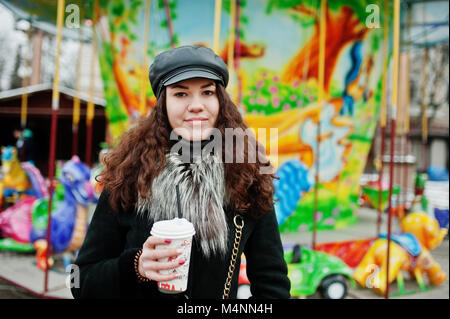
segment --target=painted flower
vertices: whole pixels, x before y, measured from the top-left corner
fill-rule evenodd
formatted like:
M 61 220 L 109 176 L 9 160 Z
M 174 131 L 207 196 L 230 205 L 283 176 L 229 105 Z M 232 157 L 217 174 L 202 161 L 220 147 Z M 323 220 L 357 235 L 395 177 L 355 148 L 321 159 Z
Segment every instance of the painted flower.
M 297 98 L 298 97 L 294 94 L 293 93 L 290 97 L 291 102 L 292 101 L 295 101 Z
M 272 99 L 272 103 L 274 107 L 279 107 L 280 103 L 280 99 L 281 98 L 275 97 Z
M 255 88 L 259 88 L 258 89 L 262 87 L 263 85 L 263 81 L 261 80 L 257 82 L 255 86 L 257 87 Z
M 278 93 L 278 88 L 275 86 L 271 86 L 270 89 L 269 89 L 272 94 L 274 94 Z
M 303 224 L 299 226 L 298 229 L 299 232 L 306 232 L 308 230 L 308 226 L 305 224 Z
M 279 82 L 280 79 L 279 76 L 274 76 L 273 79 L 274 82 Z
M 286 102 L 283 106 L 283 110 L 289 110 L 290 109 L 290 105 L 287 103 Z
M 292 87 L 295 88 L 297 88 L 299 86 L 300 82 L 297 80 L 296 80 L 292 83 Z
M 323 212 L 317 211 L 315 218 L 316 221 L 320 221 L 321 220 L 323 216 Z

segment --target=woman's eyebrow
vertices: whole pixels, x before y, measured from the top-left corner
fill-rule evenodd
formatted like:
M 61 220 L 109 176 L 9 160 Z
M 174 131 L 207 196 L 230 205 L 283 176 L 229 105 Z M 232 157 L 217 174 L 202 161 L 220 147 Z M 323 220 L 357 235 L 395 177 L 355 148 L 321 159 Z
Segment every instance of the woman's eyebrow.
M 189 89 L 189 88 L 180 84 L 174 84 L 176 85 L 169 87 L 172 89 L 180 88 L 183 89 Z M 201 89 L 211 86 L 212 86 L 216 87 L 215 86 L 213 82 L 211 82 L 206 84 L 202 86 L 201 85 Z
M 202 89 L 210 86 L 214 86 L 215 87 L 214 83 L 212 82 L 206 84 L 200 87 L 202 88 Z
M 183 89 L 187 89 L 189 88 L 180 84 L 177 84 L 171 87 L 173 89 L 179 88 Z

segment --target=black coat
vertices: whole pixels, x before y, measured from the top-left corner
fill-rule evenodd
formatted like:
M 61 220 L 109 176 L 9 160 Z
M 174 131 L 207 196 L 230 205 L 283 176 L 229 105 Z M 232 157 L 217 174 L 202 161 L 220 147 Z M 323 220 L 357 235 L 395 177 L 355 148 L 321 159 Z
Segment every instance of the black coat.
M 147 219 L 131 212 L 113 213 L 108 202 L 107 195 L 103 192 L 99 200 L 84 242 L 74 263 L 79 267 L 79 288 L 72 288 L 72 293 L 75 298 L 159 298 L 221 299 L 223 294 L 224 286 L 227 275 L 235 236 L 235 229 L 232 214 L 227 213 L 227 219 L 230 231 L 229 251 L 224 259 L 216 256 L 208 258 L 203 256 L 199 247 L 194 238 L 192 247 L 188 281 L 188 288 L 184 295 L 168 295 L 158 292 L 156 282 L 138 283 L 134 267 L 134 257 L 149 235 L 152 225 Z M 283 257 L 283 250 L 275 214 L 272 212 L 257 220 L 244 216 L 245 223 L 239 251 L 239 257 L 244 251 L 247 262 L 247 274 L 251 284 L 251 291 L 254 298 L 290 298 L 290 282 L 287 276 L 287 266 Z M 231 289 L 230 298 L 236 298 L 240 261 L 240 257 L 236 263 Z M 77 283 L 76 273 L 73 274 L 74 284 Z

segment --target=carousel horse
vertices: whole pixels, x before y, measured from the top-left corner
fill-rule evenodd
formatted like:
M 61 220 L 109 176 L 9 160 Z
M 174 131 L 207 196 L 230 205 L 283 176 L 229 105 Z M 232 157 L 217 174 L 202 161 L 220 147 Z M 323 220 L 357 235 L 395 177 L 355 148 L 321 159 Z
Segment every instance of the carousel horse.
M 25 252 L 34 251 L 34 249 L 30 243 L 29 238 L 32 225 L 31 216 L 32 205 L 37 199 L 33 196 L 26 196 L 19 201 L 19 202 L 0 213 L 0 230 L 2 239 L 0 239 L 0 250 L 5 250 Z
M 50 240 L 52 253 L 63 253 L 64 264 L 70 263 L 74 253 L 80 248 L 85 236 L 87 228 L 87 207 L 89 203 L 96 203 L 97 199 L 90 183 L 90 171 L 88 166 L 80 161 L 77 156 L 73 156 L 71 160 L 65 163 L 62 168 L 59 180 L 64 188 L 64 198 L 54 206 L 51 218 Z M 46 235 L 48 220 L 47 214 L 48 208 L 48 199 L 41 199 L 35 205 L 32 214 L 33 226 L 31 230 L 30 239 L 37 251 L 37 263 L 39 268 L 45 269 L 47 264 L 45 260 L 47 246 Z M 53 262 L 49 260 L 49 267 Z
M 21 166 L 20 162 L 17 155 L 17 148 L 10 146 L 2 147 L 2 171 L 3 175 L 2 186 L 2 192 L 0 195 L 0 199 L 11 202 L 11 201 L 15 202 L 17 197 L 23 194 L 33 195 L 32 187 L 27 175 L 25 171 Z
M 9 250 L 26 252 L 34 250 L 29 241 L 29 236 L 31 229 L 31 214 L 32 206 L 36 199 L 46 196 L 48 192 L 44 178 L 36 167 L 32 164 L 28 162 L 24 162 L 20 163 L 17 158 L 17 151 L 15 147 L 10 146 L 2 148 L 2 170 L 4 174 L 4 178 L 2 184 L 4 188 L 0 195 L 0 199 L 3 195 L 11 203 L 15 203 L 0 213 L 0 217 L 0 250 Z
M 423 274 L 426 274 L 429 280 L 432 285 L 439 285 L 445 282 L 447 276 L 440 266 L 432 257 L 430 251 L 437 247 L 442 241 L 448 230 L 440 228 L 436 219 L 429 215 L 423 212 L 415 212 L 407 215 L 401 222 L 402 233 L 391 235 L 389 266 L 389 285 L 396 279 L 401 292 L 403 283 L 402 271 L 408 271 L 413 278 L 415 278 L 421 289 L 425 289 Z M 386 290 L 387 264 L 387 240 L 385 235 L 381 235 L 372 245 L 369 249 L 361 262 L 355 269 L 352 277 L 363 287 L 373 288 L 379 294 L 384 295 Z
M 0 203 L 4 202 L 15 204 L 24 195 L 34 196 L 38 199 L 47 195 L 47 188 L 44 180 L 38 169 L 32 164 L 28 162 L 20 162 L 17 155 L 17 149 L 12 146 L 2 147 L 2 167 L 3 178 L 0 184 Z

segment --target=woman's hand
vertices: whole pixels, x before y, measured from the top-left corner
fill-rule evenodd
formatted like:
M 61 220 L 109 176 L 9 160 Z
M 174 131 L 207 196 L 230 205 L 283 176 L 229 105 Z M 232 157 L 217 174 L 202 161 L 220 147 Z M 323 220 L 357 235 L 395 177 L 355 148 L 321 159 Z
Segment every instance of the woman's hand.
M 161 245 L 166 245 L 170 244 L 171 240 L 152 236 L 149 236 L 143 245 L 142 249 L 142 253 L 139 259 L 139 263 L 138 268 L 140 275 L 156 282 L 165 281 L 169 281 L 177 278 L 180 274 L 175 271 L 172 273 L 165 275 L 159 273 L 159 270 L 168 270 L 176 268 L 185 263 L 185 260 L 176 259 L 183 251 L 183 249 L 170 248 L 156 249 L 156 246 Z M 163 262 L 158 261 L 159 259 L 167 257 L 169 261 Z

